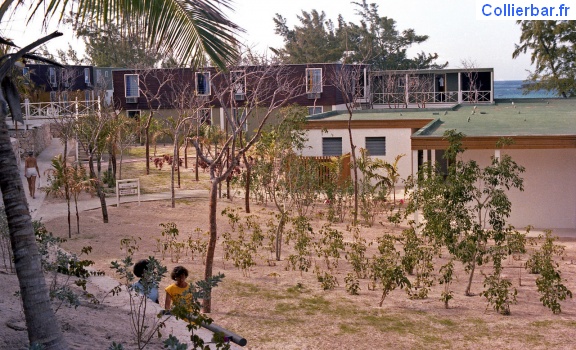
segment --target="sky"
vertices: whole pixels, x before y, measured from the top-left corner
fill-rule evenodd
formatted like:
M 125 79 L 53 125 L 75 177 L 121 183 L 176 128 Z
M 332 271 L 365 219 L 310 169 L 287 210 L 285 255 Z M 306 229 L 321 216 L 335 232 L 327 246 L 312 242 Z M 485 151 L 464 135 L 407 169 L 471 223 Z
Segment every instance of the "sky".
M 476 20 L 476 4 L 474 0 L 438 0 L 434 1 L 420 0 L 368 0 L 379 4 L 379 14 L 396 20 L 396 28 L 400 31 L 413 28 L 418 35 L 428 35 L 429 39 L 425 43 L 412 47 L 409 51 L 409 57 L 421 51 L 439 54 L 439 62 L 449 62 L 449 68 L 461 68 L 463 61 L 472 62 L 476 67 L 494 68 L 495 80 L 524 80 L 532 69 L 529 54 L 525 54 L 516 59 L 512 59 L 512 52 L 520 37 L 520 26 L 513 20 Z M 283 43 L 282 38 L 274 33 L 274 17 L 277 12 L 287 19 L 289 28 L 299 24 L 297 17 L 303 10 L 309 12 L 314 9 L 325 12 L 327 18 L 336 23 L 339 13 L 348 22 L 359 23 L 359 17 L 354 13 L 357 7 L 347 0 L 233 0 L 232 4 L 234 11 L 227 11 L 229 18 L 247 31 L 239 36 L 241 42 L 261 52 L 267 51 L 269 47 L 282 47 Z M 0 30 L 4 35 L 13 39 L 21 46 L 31 42 L 38 37 L 40 27 L 37 23 L 27 26 L 21 15 L 27 11 L 22 7 L 11 20 L 0 25 Z M 54 39 L 49 46 L 52 50 L 57 48 L 66 49 L 70 42 L 75 49 L 82 51 L 82 43 L 73 38 L 69 30 L 60 26 L 59 30 L 65 32 L 65 37 Z

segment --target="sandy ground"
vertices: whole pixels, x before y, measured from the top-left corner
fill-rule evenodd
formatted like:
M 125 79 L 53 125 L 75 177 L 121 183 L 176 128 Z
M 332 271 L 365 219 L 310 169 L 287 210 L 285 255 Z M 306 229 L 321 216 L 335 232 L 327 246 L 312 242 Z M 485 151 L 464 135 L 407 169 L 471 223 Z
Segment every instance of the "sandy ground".
M 464 297 L 463 291 L 468 277 L 458 263 L 453 297 L 448 310 L 439 299 L 442 287 L 435 284 L 426 299 L 410 300 L 404 291 L 395 289 L 386 299 L 382 307 L 378 306 L 380 290 L 370 291 L 366 280 L 360 280 L 360 296 L 350 296 L 345 291 L 344 277 L 351 268 L 342 258 L 336 273 L 339 284 L 333 291 L 323 291 L 312 271 L 301 274 L 287 269 L 288 245 L 281 261 L 270 264 L 265 254 L 257 258 L 257 264 L 246 274 L 235 268 L 231 262 L 223 260 L 222 241 L 220 237 L 217 247 L 214 273 L 221 272 L 226 275 L 223 283 L 214 292 L 212 317 L 215 322 L 249 339 L 246 349 L 418 349 L 422 348 L 515 349 L 571 349 L 576 327 L 576 306 L 573 300 L 562 302 L 562 314 L 554 315 L 540 303 L 535 284 L 536 276 L 527 274 L 521 267 L 527 257 L 507 261 L 505 272 L 518 290 L 517 304 L 512 306 L 512 316 L 502 316 L 487 307 L 486 300 L 480 296 Z M 157 239 L 162 239 L 160 223 L 175 222 L 180 230 L 179 241 L 198 237 L 196 230 L 207 231 L 207 199 L 198 198 L 189 200 L 179 200 L 174 210 L 168 201 L 145 202 L 139 206 L 135 203 L 109 208 L 110 222 L 103 225 L 100 210 L 92 210 L 81 213 L 81 230 L 62 246 L 69 251 L 78 253 L 82 247 L 89 245 L 94 248 L 88 258 L 95 261 L 95 267 L 107 273 L 105 280 L 93 280 L 87 288 L 101 299 L 115 284 L 109 265 L 111 261 L 121 259 L 125 254 L 120 249 L 120 239 L 139 237 L 136 259 L 153 255 L 161 260 Z M 105 349 L 114 341 L 124 343 L 127 348 L 135 348 L 125 296 L 107 296 L 103 305 L 93 306 L 86 302 L 76 309 L 63 307 L 57 313 L 68 341 L 73 349 Z M 16 297 L 17 283 L 14 275 L 0 274 L 0 285 L 6 298 L 0 301 L 3 324 L 0 328 L 0 349 L 25 349 L 26 332 L 15 328 L 23 327 L 21 308 Z M 576 244 L 571 238 L 560 241 L 566 248 L 566 255 L 559 263 L 565 283 L 571 290 L 576 291 Z M 204 267 L 201 258 L 188 254 L 175 261 L 166 255 L 162 261 L 170 269 L 176 265 L 185 265 L 191 272 L 190 280 L 202 278 Z M 399 233 L 402 228 L 378 225 L 371 228 L 363 227 L 360 234 L 370 243 L 383 233 Z M 67 234 L 67 222 L 63 216 L 46 222 L 47 229 L 63 239 Z M 489 266 L 482 266 L 477 271 L 471 291 L 478 293 L 482 290 L 482 273 L 489 273 Z M 268 220 L 269 208 L 252 206 L 262 225 Z M 219 218 L 219 232 L 231 231 L 226 218 Z M 186 333 L 175 329 L 183 323 L 175 322 L 163 334 L 172 331 L 185 337 Z M 237 198 L 233 204 L 223 199 L 219 205 L 219 213 L 227 204 L 236 207 L 242 204 Z M 167 278 L 162 281 L 160 300 L 164 299 L 163 288 L 171 282 Z M 312 224 L 318 229 L 324 223 L 318 218 Z M 157 341 L 148 348 L 162 348 Z M 334 225 L 344 232 L 345 224 Z M 43 205 L 50 205 L 52 200 L 47 200 Z
M 285 245 L 281 261 L 269 261 L 268 254 L 261 252 L 255 259 L 257 264 L 245 274 L 223 258 L 222 234 L 232 230 L 226 218 L 218 216 L 219 240 L 217 244 L 214 273 L 223 272 L 226 276 L 224 281 L 213 293 L 213 311 L 210 315 L 216 323 L 245 337 L 248 341 L 247 349 L 544 349 L 573 349 L 576 332 L 576 305 L 573 299 L 562 302 L 562 313 L 554 315 L 539 300 L 534 275 L 529 275 L 522 267 L 528 256 L 520 256 L 519 260 L 509 259 L 505 264 L 504 273 L 518 290 L 517 303 L 511 306 L 511 316 L 501 316 L 489 308 L 483 296 L 465 297 L 463 293 L 468 276 L 458 263 L 452 288 L 455 296 L 447 310 L 439 299 L 443 287 L 435 283 L 426 299 L 410 299 L 404 291 L 398 289 L 389 294 L 381 307 L 377 306 L 381 295 L 380 289 L 369 290 L 367 280 L 361 280 L 359 296 L 346 294 L 344 278 L 350 270 L 349 264 L 342 258 L 335 273 L 339 285 L 328 291 L 323 291 L 313 271 L 301 273 L 287 268 L 287 257 L 292 251 L 291 245 Z M 112 296 L 108 293 L 118 282 L 109 267 L 111 261 L 120 259 L 126 255 L 120 248 L 120 239 L 137 238 L 139 247 L 134 259 L 156 256 L 170 269 L 176 265 L 185 265 L 191 271 L 190 282 L 203 277 L 204 265 L 200 256 L 182 255 L 177 262 L 159 251 L 157 239 L 162 239 L 160 223 L 175 222 L 180 232 L 178 240 L 196 239 L 208 230 L 208 203 L 206 197 L 194 195 L 190 199 L 179 199 L 174 210 L 168 201 L 158 201 L 122 204 L 119 208 L 113 206 L 115 200 L 109 199 L 110 222 L 103 225 L 100 210 L 89 205 L 86 197 L 80 219 L 80 233 L 76 233 L 73 215 L 73 236 L 62 247 L 77 254 L 84 246 L 92 246 L 93 252 L 87 257 L 95 262 L 95 268 L 105 272 L 106 276 L 91 279 L 86 289 L 102 302 L 96 306 L 84 299 L 78 308 L 59 307 L 57 313 L 65 338 L 72 349 L 108 349 L 112 342 L 123 343 L 126 349 L 137 349 L 130 326 L 131 320 L 127 294 Z M 15 294 L 18 289 L 17 277 L 0 267 L 0 327 L 0 349 L 27 349 L 27 335 L 19 298 Z M 65 239 L 68 231 L 65 208 L 60 200 L 47 199 L 41 194 L 29 202 L 33 218 L 42 219 L 49 231 Z M 572 232 L 557 231 L 565 248 L 565 257 L 558 261 L 566 286 L 576 293 L 576 240 Z M 368 242 L 373 242 L 384 233 L 400 234 L 402 228 L 377 224 L 370 228 L 362 227 L 360 233 Z M 188 335 L 183 322 L 170 320 L 163 332 L 164 337 L 171 333 L 184 341 Z M 483 273 L 490 273 L 490 266 L 482 266 L 477 269 L 471 290 L 477 294 L 483 290 Z M 252 205 L 252 211 L 265 230 L 271 208 Z M 60 150 L 56 139 L 52 146 L 37 158 L 46 169 L 50 159 Z M 316 207 L 312 224 L 317 231 L 323 224 L 322 215 L 326 208 Z M 237 197 L 232 203 L 224 199 L 219 202 L 218 213 L 227 206 L 240 207 L 242 201 Z M 162 349 L 161 341 L 153 340 L 148 349 Z M 160 300 L 164 300 L 163 288 L 171 282 L 166 278 L 162 281 Z M 335 228 L 346 233 L 346 224 L 336 224 Z M 314 262 L 324 268 L 322 261 L 315 257 Z M 370 246 L 368 256 L 374 253 L 375 246 Z M 209 340 L 209 331 L 202 336 Z M 347 232 L 345 240 L 352 239 Z

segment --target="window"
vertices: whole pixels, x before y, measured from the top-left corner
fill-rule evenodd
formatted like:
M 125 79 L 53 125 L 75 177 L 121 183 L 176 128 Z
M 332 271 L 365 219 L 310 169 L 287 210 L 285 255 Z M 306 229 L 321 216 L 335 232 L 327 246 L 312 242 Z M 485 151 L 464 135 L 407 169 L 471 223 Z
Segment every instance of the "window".
M 28 67 L 24 67 L 22 72 L 24 80 L 24 84 L 28 85 L 30 82 L 30 72 Z
M 91 81 L 90 76 L 90 69 L 88 68 L 84 68 L 84 80 L 87 85 L 90 85 Z
M 309 106 L 308 109 L 308 113 L 309 115 L 313 115 L 323 113 L 323 106 Z
M 54 67 L 50 67 L 49 70 L 49 82 L 52 87 L 56 87 L 57 85 L 56 75 L 56 71 Z
M 246 84 L 245 79 L 245 75 L 243 71 L 232 71 L 231 74 L 231 81 L 233 90 L 234 98 L 235 100 L 240 101 L 245 99 L 245 90 Z
M 355 90 L 355 98 L 365 98 L 366 96 L 366 92 L 367 88 L 366 84 L 367 78 L 366 80 L 367 71 L 365 68 L 358 72 L 359 74 L 358 79 L 356 83 Z
M 105 79 L 106 78 L 110 77 L 109 76 L 109 73 L 106 69 L 104 72 Z
M 61 69 L 60 74 L 61 72 L 61 81 L 63 85 L 65 88 L 69 88 L 71 85 L 72 76 L 73 72 L 69 71 L 66 69 Z
M 208 72 L 197 72 L 196 75 L 196 91 L 198 95 L 209 95 L 211 94 L 210 85 L 210 73 Z
M 326 137 L 322 139 L 322 155 L 325 156 L 341 156 L 342 154 L 342 138 L 340 137 Z
M 56 91 L 51 91 L 50 94 L 50 102 L 58 102 L 58 99 Z
M 386 154 L 386 138 L 384 137 L 366 137 L 365 141 L 366 145 L 366 149 L 368 153 L 369 156 L 385 156 Z
M 128 117 L 134 119 L 139 120 L 141 112 L 140 110 L 127 110 L 126 113 Z
M 246 112 L 245 108 L 235 108 L 234 110 L 233 108 L 234 117 L 235 123 L 236 121 L 236 126 L 246 132 L 248 129 L 248 118 L 246 118 Z
M 211 125 L 212 125 L 211 110 L 210 108 L 203 108 L 199 110 L 198 111 L 198 120 L 200 124 Z
M 322 68 L 306 68 L 306 93 L 311 94 L 317 94 L 322 93 Z
M 125 82 L 125 95 L 127 99 L 127 104 L 128 102 L 129 104 L 128 99 L 135 100 L 139 97 L 139 76 L 136 74 L 126 74 L 125 76 L 124 74 Z
M 102 78 L 102 72 L 100 70 L 96 70 L 96 82 L 97 84 L 101 83 L 103 79 Z
M 89 101 L 93 100 L 92 95 L 92 91 L 89 90 L 85 90 L 85 95 L 84 97 L 85 101 Z

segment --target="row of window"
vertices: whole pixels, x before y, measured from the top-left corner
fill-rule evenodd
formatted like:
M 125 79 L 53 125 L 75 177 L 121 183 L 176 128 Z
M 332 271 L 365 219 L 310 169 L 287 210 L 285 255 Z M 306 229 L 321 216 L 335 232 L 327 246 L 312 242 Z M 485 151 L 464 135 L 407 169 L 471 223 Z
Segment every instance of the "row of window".
M 323 92 L 322 85 L 322 68 L 306 68 L 306 93 L 311 94 L 319 94 Z M 243 71 L 231 71 L 231 80 L 236 101 L 237 100 L 243 100 L 246 85 L 244 73 Z M 210 72 L 195 72 L 195 84 L 197 95 L 211 95 L 210 76 Z M 127 74 L 124 76 L 125 82 L 125 97 L 130 98 L 135 98 L 139 97 L 139 74 Z
M 365 147 L 367 151 L 370 156 L 386 156 L 386 137 L 365 137 Z M 323 137 L 322 140 L 322 152 L 323 156 L 342 156 L 342 137 Z
M 195 72 L 195 90 L 198 95 L 206 96 L 211 94 L 210 72 Z M 139 84 L 139 74 L 127 74 L 124 76 L 125 84 L 125 97 L 127 98 L 134 99 L 140 97 Z M 243 100 L 245 92 L 245 81 L 244 72 L 240 71 L 233 71 L 231 74 L 231 78 L 234 89 L 235 99 L 238 100 Z
M 50 94 L 50 102 L 69 102 L 69 98 L 68 91 L 63 91 L 59 92 L 55 91 L 51 91 Z M 90 101 L 95 100 L 94 91 L 90 90 L 85 90 L 84 93 L 84 100 L 86 101 Z
M 65 70 L 61 70 L 61 79 L 65 87 L 68 87 L 75 78 L 74 75 L 73 77 L 74 72 Z M 50 67 L 48 72 L 49 84 L 53 87 L 57 87 L 57 82 L 56 67 Z M 83 72 L 84 76 L 84 83 L 91 86 L 91 79 L 90 68 L 84 68 Z M 26 66 L 23 70 L 23 76 L 29 78 L 29 70 Z

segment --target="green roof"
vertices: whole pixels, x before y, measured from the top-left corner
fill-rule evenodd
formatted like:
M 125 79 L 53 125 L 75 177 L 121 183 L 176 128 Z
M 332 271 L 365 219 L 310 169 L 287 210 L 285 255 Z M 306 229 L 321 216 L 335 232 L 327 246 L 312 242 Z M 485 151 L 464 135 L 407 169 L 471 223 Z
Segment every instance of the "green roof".
M 355 111 L 353 115 L 353 120 L 388 120 L 431 119 L 430 123 L 413 135 L 413 137 L 424 136 L 442 136 L 446 130 L 454 129 L 468 136 L 525 136 L 576 135 L 576 99 L 518 99 L 513 102 L 509 100 L 498 100 L 493 104 L 467 104 L 457 105 L 447 108 L 407 109 L 403 108 Z M 344 120 L 348 120 L 348 113 L 344 111 L 334 111 L 308 117 L 308 120 L 314 122 Z

